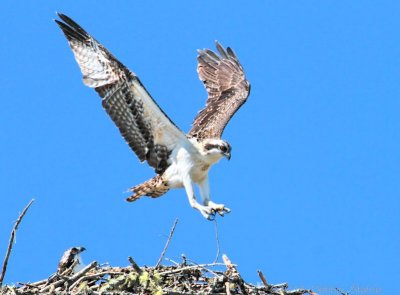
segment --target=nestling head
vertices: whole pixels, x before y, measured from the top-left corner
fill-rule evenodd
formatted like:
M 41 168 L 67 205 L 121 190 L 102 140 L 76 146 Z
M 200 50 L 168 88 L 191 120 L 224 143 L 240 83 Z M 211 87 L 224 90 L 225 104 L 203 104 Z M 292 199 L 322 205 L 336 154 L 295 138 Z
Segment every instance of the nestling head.
M 202 143 L 203 147 L 203 151 L 204 155 L 211 156 L 211 157 L 216 156 L 214 157 L 218 160 L 223 156 L 227 158 L 229 160 L 231 157 L 231 147 L 229 143 L 228 142 L 221 139 L 205 139 Z
M 74 255 L 78 254 L 86 250 L 84 247 L 72 247 L 71 249 L 71 253 Z

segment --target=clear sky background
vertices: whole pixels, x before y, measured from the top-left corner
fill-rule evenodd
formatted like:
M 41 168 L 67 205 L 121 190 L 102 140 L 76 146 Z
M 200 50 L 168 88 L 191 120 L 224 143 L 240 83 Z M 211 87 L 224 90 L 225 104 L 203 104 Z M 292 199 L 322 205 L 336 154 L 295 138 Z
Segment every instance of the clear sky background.
M 53 20 L 56 11 L 63 12 L 77 21 L 126 65 L 139 76 L 155 99 L 177 125 L 188 132 L 193 118 L 204 104 L 206 93 L 196 74 L 196 49 L 214 47 L 214 39 L 235 49 L 252 85 L 251 96 L 226 129 L 224 136 L 233 146 L 231 161 L 223 160 L 212 169 L 210 175 L 212 198 L 232 208 L 232 213 L 218 220 L 221 252 L 228 255 L 248 281 L 259 282 L 256 270 L 261 268 L 270 283 L 288 282 L 292 288 L 303 287 L 329 294 L 331 288 L 379 288 L 382 294 L 394 294 L 399 281 L 400 129 L 400 36 L 400 3 L 396 1 L 322 1 L 318 0 L 274 1 L 108 1 L 19 1 L 3 0 L 0 6 L 0 53 L 2 70 L 0 74 L 0 258 L 5 253 L 11 229 L 19 213 L 32 197 L 36 200 L 20 226 L 6 275 L 5 283 L 33 281 L 45 278 L 54 272 L 62 252 L 72 246 L 85 246 L 84 261 L 108 262 L 115 266 L 128 265 L 127 256 L 131 256 L 141 265 L 155 265 L 176 217 L 180 220 L 166 257 L 179 260 L 182 253 L 198 263 L 212 262 L 216 254 L 215 226 L 190 207 L 184 190 L 175 190 L 158 199 L 142 199 L 134 203 L 125 203 L 128 188 L 150 178 L 154 172 L 145 164 L 140 164 L 102 108 L 97 94 L 81 83 L 81 74 L 63 35 Z

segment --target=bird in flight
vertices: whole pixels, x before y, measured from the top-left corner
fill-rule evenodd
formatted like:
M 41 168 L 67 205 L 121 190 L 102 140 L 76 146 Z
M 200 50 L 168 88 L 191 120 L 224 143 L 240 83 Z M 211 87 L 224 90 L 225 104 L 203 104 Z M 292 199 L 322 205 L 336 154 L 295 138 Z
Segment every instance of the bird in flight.
M 250 85 L 245 76 L 243 68 L 233 50 L 229 47 L 225 49 L 216 41 L 218 54 L 208 49 L 199 50 L 197 72 L 208 93 L 206 105 L 197 115 L 188 134 L 181 131 L 155 102 L 138 77 L 118 60 L 104 47 L 78 24 L 66 15 L 58 13 L 60 20 L 55 20 L 65 35 L 83 75 L 83 81 L 86 86 L 94 88 L 101 98 L 103 107 L 116 125 L 129 146 L 135 153 L 141 162 L 145 161 L 156 170 L 156 176 L 130 189 L 133 194 L 126 200 L 132 202 L 144 196 L 155 198 L 163 195 L 171 188 L 185 188 L 191 207 L 197 209 L 206 219 L 214 220 L 216 212 L 222 216 L 230 211 L 225 205 L 214 203 L 210 198 L 208 171 L 210 167 L 224 157 L 231 159 L 231 145 L 221 138 L 224 129 L 231 118 L 245 102 L 250 92 Z M 194 191 L 194 184 L 198 185 L 202 203 L 197 202 Z

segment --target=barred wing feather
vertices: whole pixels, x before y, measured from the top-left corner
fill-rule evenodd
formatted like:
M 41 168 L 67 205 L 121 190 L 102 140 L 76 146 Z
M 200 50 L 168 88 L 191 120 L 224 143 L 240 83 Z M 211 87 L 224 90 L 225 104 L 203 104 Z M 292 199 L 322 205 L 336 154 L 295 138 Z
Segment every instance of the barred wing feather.
M 176 145 L 185 141 L 190 144 L 184 133 L 174 124 L 156 103 L 135 74 L 128 69 L 120 62 L 105 48 L 73 20 L 62 14 L 58 14 L 61 20 L 55 20 L 64 33 L 74 54 L 83 75 L 84 84 L 96 90 L 102 99 L 102 104 L 104 108 L 119 129 L 125 140 L 141 161 L 147 161 L 150 166 L 154 167 L 157 173 L 162 174 L 169 165 L 168 157 Z
M 218 55 L 209 49 L 199 50 L 197 70 L 201 81 L 203 82 L 208 93 L 208 97 L 205 108 L 201 110 L 195 119 L 189 135 L 193 137 L 202 138 L 220 138 L 226 125 L 236 112 L 246 101 L 250 91 L 250 85 L 245 76 L 244 71 L 237 57 L 231 48 L 224 49 L 217 41 L 216 46 L 220 54 Z

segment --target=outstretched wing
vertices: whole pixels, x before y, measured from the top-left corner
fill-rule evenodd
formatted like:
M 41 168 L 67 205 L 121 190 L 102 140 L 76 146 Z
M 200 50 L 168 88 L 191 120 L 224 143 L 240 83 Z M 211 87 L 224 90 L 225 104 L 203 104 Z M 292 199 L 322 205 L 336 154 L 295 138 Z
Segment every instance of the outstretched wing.
M 58 14 L 61 20 L 55 20 L 64 33 L 74 54 L 83 75 L 84 84 L 96 90 L 101 97 L 103 107 L 117 126 L 128 144 L 142 162 L 146 160 L 150 166 L 154 167 L 157 173 L 162 173 L 169 165 L 168 158 L 172 150 L 180 141 L 188 141 L 184 133 L 177 128 L 152 98 L 135 74 L 128 69 L 72 19 L 62 14 Z
M 244 71 L 238 59 L 232 49 L 228 47 L 226 50 L 216 41 L 216 46 L 221 56 L 208 49 L 199 51 L 197 71 L 200 79 L 204 84 L 208 93 L 208 97 L 205 108 L 199 112 L 193 123 L 193 127 L 188 135 L 199 138 L 220 138 L 226 125 L 239 108 L 245 103 L 250 91 L 250 85 L 245 76 Z

